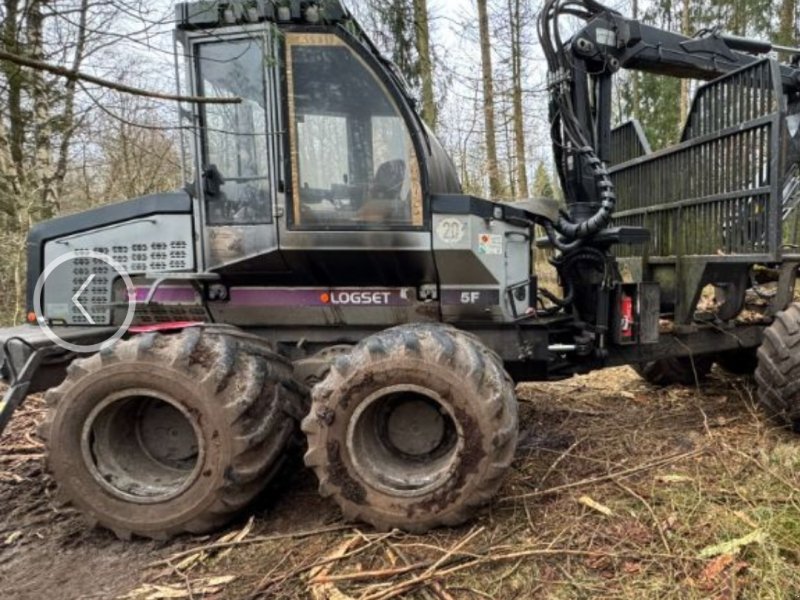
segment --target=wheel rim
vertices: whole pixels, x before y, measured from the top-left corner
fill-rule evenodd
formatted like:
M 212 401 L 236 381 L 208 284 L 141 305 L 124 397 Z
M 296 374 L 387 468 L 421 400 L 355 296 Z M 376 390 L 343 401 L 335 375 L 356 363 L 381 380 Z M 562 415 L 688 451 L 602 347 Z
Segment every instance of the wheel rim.
M 95 407 L 84 424 L 81 437 L 83 459 L 94 479 L 108 492 L 117 498 L 143 504 L 163 502 L 178 496 L 191 486 L 198 477 L 203 460 L 204 449 L 202 435 L 196 419 L 185 408 L 168 396 L 152 390 L 136 389 L 110 395 Z
M 393 495 L 412 496 L 425 494 L 443 485 L 449 478 L 458 463 L 463 445 L 463 436 L 458 422 L 454 416 L 452 407 L 437 394 L 428 389 L 412 385 L 397 385 L 380 390 L 363 401 L 355 411 L 348 425 L 347 446 L 354 468 L 366 483 L 376 489 Z

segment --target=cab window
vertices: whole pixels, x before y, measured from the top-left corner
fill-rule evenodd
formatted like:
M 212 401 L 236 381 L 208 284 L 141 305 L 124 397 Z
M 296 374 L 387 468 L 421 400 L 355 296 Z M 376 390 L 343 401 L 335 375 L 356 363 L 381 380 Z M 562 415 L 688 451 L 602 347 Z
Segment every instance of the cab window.
M 202 105 L 203 127 L 203 175 L 206 205 L 207 221 L 209 225 L 244 225 L 271 222 L 270 174 L 267 150 L 267 126 L 265 106 L 265 84 L 263 60 L 263 46 L 259 40 L 248 39 L 202 43 L 197 49 L 200 94 L 213 98 L 241 98 L 241 102 L 226 104 L 206 104 Z
M 423 225 L 422 197 L 417 156 L 405 123 L 396 105 L 384 86 L 363 60 L 337 36 L 328 34 L 287 34 L 287 76 L 290 93 L 290 118 L 293 182 L 293 219 L 295 227 L 329 229 L 415 227 Z

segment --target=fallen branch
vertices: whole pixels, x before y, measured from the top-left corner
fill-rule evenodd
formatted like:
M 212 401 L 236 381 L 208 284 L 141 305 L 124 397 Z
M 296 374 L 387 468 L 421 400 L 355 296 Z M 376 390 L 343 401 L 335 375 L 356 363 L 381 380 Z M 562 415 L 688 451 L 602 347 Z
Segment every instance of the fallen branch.
M 309 590 L 311 597 L 316 600 L 352 600 L 352 598 L 344 594 L 332 583 L 320 583 L 317 578 L 326 576 L 332 567 L 334 562 L 341 559 L 350 552 L 351 547 L 361 540 L 357 534 L 346 540 L 330 554 L 324 557 L 332 561 L 323 566 L 316 567 L 310 571 L 309 576 L 311 580 L 309 583 Z
M 364 600 L 389 600 L 400 594 L 410 591 L 418 586 L 427 582 L 436 576 L 438 568 L 452 559 L 455 554 L 486 529 L 482 527 L 471 532 L 447 551 L 443 556 L 438 559 L 422 573 L 405 582 L 403 582 L 387 590 L 383 590 L 372 596 L 366 596 Z
M 45 458 L 45 456 L 42 452 L 38 454 L 22 454 L 0 455 L 0 462 L 21 462 L 37 460 Z
M 380 590 L 371 595 L 362 595 L 363 600 L 387 600 L 409 591 L 411 587 L 426 583 L 433 579 L 438 581 L 461 571 L 483 565 L 522 560 L 537 557 L 560 557 L 571 556 L 587 558 L 607 558 L 621 560 L 640 560 L 644 558 L 663 560 L 675 560 L 697 562 L 705 561 L 695 556 L 684 556 L 667 553 L 647 553 L 639 551 L 625 552 L 609 552 L 569 549 L 544 548 L 501 554 L 492 554 L 491 548 L 485 555 L 459 554 L 458 545 L 449 551 L 449 558 L 424 561 L 401 567 L 380 570 L 355 572 L 326 576 L 321 582 L 335 583 L 349 581 L 351 582 L 386 579 L 412 571 L 425 569 L 425 572 L 406 582 L 401 583 L 391 588 Z M 437 571 L 437 567 L 449 567 Z
M 313 579 L 313 583 L 333 583 L 343 581 L 354 581 L 387 578 L 417 570 L 427 568 L 434 564 L 435 560 L 426 560 L 399 567 L 367 571 L 362 571 L 338 575 L 332 575 L 318 576 Z
M 4 446 L 3 449 L 6 453 L 24 454 L 41 453 L 41 451 L 44 447 L 44 444 L 39 444 L 35 445 L 16 445 Z
M 198 553 L 213 550 L 264 543 L 288 539 L 298 539 L 353 529 L 347 525 L 339 525 L 330 527 L 311 530 L 301 532 L 254 537 L 236 541 L 231 541 L 211 543 L 176 553 L 167 558 L 156 561 L 147 565 L 146 568 L 152 568 L 166 565 L 179 559 Z
M 500 502 L 508 502 L 527 498 L 544 496 L 594 484 L 613 480 L 681 461 L 702 454 L 705 450 L 697 450 L 672 456 L 639 466 L 608 474 L 584 479 L 579 481 L 557 486 L 543 490 L 512 496 L 508 496 L 500 499 Z
M 620 481 L 615 479 L 614 483 L 624 491 L 643 504 L 648 512 L 658 532 L 666 552 L 671 553 L 672 551 L 669 543 L 667 539 L 666 534 L 662 525 L 650 503 L 648 503 L 646 499 L 631 488 L 627 486 Z
M 309 564 L 305 564 L 273 579 L 263 579 L 252 593 L 251 598 L 259 597 L 273 586 L 277 584 L 281 584 L 286 581 L 304 573 L 335 562 L 349 558 L 362 553 L 368 549 L 394 535 L 394 532 L 390 532 L 368 542 L 366 544 L 353 550 L 348 551 L 343 554 L 321 559 Z M 322 583 L 322 581 L 318 582 L 312 580 L 313 583 Z

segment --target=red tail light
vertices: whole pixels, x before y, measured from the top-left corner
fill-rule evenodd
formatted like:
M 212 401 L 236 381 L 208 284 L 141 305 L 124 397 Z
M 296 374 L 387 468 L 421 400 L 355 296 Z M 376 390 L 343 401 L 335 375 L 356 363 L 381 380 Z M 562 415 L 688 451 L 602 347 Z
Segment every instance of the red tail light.
M 634 314 L 633 297 L 623 294 L 620 301 L 620 334 L 622 339 L 632 339 L 634 332 Z

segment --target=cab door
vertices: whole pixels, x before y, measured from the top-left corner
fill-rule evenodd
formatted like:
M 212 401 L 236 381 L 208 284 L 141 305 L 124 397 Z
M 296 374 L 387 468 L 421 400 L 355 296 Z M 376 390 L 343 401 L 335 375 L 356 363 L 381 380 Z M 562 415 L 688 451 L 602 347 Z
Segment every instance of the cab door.
M 268 58 L 276 49 L 271 34 L 262 29 L 195 39 L 192 45 L 195 62 L 196 93 L 207 98 L 240 98 L 239 103 L 201 104 L 198 109 L 200 140 L 200 184 L 202 236 L 205 268 L 210 271 L 267 273 L 286 270 L 278 250 L 278 232 L 276 224 L 276 193 L 280 160 L 279 136 L 280 126 L 280 89 L 277 62 Z
M 437 284 L 431 245 L 430 222 L 421 174 L 420 134 L 406 101 L 375 59 L 343 32 L 291 30 L 284 35 L 289 175 L 286 191 L 286 214 L 279 220 L 281 249 L 285 260 L 304 285 L 339 287 L 402 288 Z

